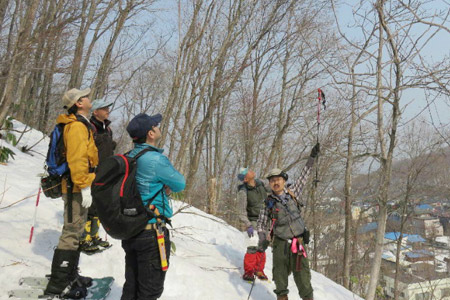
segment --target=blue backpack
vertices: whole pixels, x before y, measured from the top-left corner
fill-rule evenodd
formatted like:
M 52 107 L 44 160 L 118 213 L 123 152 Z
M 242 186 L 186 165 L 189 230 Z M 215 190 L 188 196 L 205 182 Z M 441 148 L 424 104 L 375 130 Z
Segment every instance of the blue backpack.
M 69 168 L 66 160 L 64 143 L 63 139 L 64 125 L 66 124 L 57 124 L 53 130 L 50 135 L 50 140 L 49 147 L 46 159 L 46 164 L 49 175 L 57 176 L 61 176 L 65 174 L 69 171 Z

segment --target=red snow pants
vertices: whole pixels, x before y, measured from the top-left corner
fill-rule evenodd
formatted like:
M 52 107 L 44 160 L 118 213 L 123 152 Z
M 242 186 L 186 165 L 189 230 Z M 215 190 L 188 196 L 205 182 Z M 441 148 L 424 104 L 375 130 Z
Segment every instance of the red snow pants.
M 252 276 L 257 272 L 263 272 L 265 265 L 266 260 L 266 256 L 265 252 L 262 252 L 256 251 L 252 249 L 248 249 L 247 252 L 244 257 L 244 273 Z

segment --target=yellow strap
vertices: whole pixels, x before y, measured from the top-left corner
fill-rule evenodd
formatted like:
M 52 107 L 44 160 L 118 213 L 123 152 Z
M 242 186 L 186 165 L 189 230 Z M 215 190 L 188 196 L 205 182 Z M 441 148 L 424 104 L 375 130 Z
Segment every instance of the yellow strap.
M 149 206 L 151 210 L 155 213 L 156 216 L 160 216 L 161 215 L 158 209 L 155 205 L 151 205 Z M 156 219 L 158 223 L 161 223 L 161 219 L 157 218 Z M 167 218 L 167 220 L 170 220 L 170 218 Z

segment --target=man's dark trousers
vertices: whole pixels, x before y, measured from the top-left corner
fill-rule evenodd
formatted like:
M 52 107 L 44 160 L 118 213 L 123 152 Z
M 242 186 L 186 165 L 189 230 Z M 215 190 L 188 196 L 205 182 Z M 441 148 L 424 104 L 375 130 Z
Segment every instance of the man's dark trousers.
M 313 289 L 311 283 L 311 274 L 309 266 L 309 261 L 305 256 L 301 261 L 301 270 L 296 272 L 296 262 L 297 254 L 293 254 L 291 251 L 291 245 L 285 240 L 283 240 L 275 236 L 273 242 L 273 277 L 276 287 L 274 291 L 278 296 L 286 295 L 289 293 L 288 286 L 288 277 L 292 272 L 300 297 L 303 299 L 313 299 Z
M 130 239 L 122 241 L 122 246 L 125 251 L 125 282 L 122 295 L 121 300 L 151 300 L 159 298 L 163 291 L 166 272 L 161 270 L 161 264 L 160 255 L 157 242 L 156 232 L 153 228 L 149 230 L 145 230 L 134 237 Z M 170 254 L 170 241 L 168 229 L 164 227 L 166 252 L 168 263 Z

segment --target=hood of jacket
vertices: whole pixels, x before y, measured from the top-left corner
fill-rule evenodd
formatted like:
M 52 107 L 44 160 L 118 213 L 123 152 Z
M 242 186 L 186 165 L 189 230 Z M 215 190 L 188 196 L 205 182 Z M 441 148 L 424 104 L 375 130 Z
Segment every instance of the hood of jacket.
M 77 119 L 76 115 L 72 114 L 62 114 L 58 116 L 56 121 L 58 125 L 59 124 L 68 124 L 77 121 Z

